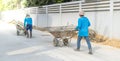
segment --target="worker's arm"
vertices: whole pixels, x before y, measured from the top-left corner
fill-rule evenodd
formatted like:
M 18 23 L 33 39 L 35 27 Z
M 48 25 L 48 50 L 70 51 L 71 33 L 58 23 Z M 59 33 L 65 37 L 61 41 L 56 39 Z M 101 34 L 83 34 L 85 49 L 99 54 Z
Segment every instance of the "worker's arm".
M 24 29 L 26 26 L 26 17 L 24 20 Z
M 79 17 L 78 22 L 78 24 L 76 28 L 74 29 L 78 31 L 79 30 L 81 26 L 81 21 Z

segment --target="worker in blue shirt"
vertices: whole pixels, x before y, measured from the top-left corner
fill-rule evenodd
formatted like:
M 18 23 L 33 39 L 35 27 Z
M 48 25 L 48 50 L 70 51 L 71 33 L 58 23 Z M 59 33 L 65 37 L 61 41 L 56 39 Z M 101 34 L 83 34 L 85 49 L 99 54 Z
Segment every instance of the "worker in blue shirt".
M 27 39 L 29 37 L 29 33 L 30 33 L 30 39 L 32 36 L 32 19 L 29 14 L 26 14 L 26 16 L 24 20 L 24 28 L 26 29 Z M 29 30 L 30 32 L 27 31 Z
M 88 46 L 89 52 L 89 54 L 92 54 L 92 49 L 91 44 L 89 38 L 89 32 L 88 28 L 90 25 L 89 19 L 88 18 L 84 16 L 84 12 L 81 10 L 79 14 L 80 16 L 80 18 L 78 18 L 78 27 L 77 25 L 76 29 L 78 32 L 77 46 L 78 47 L 74 50 L 79 51 L 81 43 L 81 40 L 83 36 L 86 40 Z

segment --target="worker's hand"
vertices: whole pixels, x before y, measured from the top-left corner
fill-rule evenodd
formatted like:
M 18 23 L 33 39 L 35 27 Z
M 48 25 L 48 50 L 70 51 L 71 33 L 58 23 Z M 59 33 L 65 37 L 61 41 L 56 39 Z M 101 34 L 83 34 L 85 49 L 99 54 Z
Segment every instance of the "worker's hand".
M 76 29 L 75 27 L 75 31 L 78 31 L 77 27 Z
M 74 32 L 77 33 L 78 33 L 78 31 Z

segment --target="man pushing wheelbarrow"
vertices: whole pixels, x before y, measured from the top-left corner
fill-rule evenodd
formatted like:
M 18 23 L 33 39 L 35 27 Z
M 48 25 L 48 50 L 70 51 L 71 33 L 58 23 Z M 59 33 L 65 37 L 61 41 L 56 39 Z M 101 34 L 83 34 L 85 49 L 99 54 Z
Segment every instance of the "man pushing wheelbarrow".
M 32 19 L 29 14 L 26 14 L 26 16 L 24 20 L 24 27 L 26 31 L 27 38 L 30 38 L 28 37 L 32 38 Z M 28 30 L 29 30 L 29 31 L 28 32 Z

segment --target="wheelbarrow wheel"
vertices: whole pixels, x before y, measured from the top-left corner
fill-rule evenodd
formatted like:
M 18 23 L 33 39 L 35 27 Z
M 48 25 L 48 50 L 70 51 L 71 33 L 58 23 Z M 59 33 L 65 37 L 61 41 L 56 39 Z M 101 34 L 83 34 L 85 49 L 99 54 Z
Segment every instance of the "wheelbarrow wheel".
M 57 47 L 59 43 L 59 40 L 56 38 L 54 38 L 53 43 L 54 46 Z
M 68 44 L 68 39 L 66 38 L 64 40 L 63 38 L 63 43 L 66 47 Z

